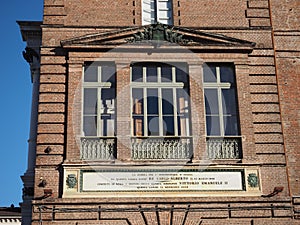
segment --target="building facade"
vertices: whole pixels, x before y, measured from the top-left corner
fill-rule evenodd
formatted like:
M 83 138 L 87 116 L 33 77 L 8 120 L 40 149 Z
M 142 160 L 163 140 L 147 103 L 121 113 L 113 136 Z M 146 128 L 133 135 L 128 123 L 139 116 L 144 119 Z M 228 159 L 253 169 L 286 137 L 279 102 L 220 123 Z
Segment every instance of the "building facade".
M 18 21 L 23 39 L 28 44 L 23 54 L 30 66 L 33 85 L 33 96 L 27 170 L 22 178 L 24 184 L 22 210 L 22 224 L 90 225 L 95 224 L 116 225 L 129 224 L 144 225 L 231 224 L 255 225 L 268 224 L 300 224 L 299 117 L 299 93 L 300 35 L 299 24 L 300 6 L 298 1 L 268 0 L 119 0 L 113 1 L 101 0 L 44 0 L 44 15 L 43 22 Z

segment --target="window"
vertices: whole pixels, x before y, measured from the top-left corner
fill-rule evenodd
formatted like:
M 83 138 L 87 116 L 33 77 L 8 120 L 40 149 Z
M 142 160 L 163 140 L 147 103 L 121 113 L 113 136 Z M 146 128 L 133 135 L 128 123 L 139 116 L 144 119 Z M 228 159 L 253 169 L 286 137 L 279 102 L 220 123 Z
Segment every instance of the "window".
M 105 158 L 112 153 L 111 149 L 115 147 L 112 139 L 107 138 L 115 136 L 115 65 L 111 63 L 95 63 L 84 65 L 83 88 L 83 93 L 82 128 L 83 137 L 81 141 L 82 145 L 82 158 L 89 159 L 96 159 Z M 91 152 L 93 148 L 99 152 Z
M 114 65 L 109 64 L 97 65 L 92 65 L 84 68 L 83 96 L 83 132 L 84 136 L 114 136 L 115 116 L 115 69 Z
M 186 71 L 185 65 L 181 65 L 181 67 L 164 64 L 158 65 L 150 64 L 146 65 L 136 64 L 131 67 L 132 73 L 132 95 L 133 109 L 132 113 L 133 123 L 133 136 L 189 136 L 189 112 L 188 83 L 188 77 Z
M 132 106 L 132 132 L 135 139 L 133 146 L 134 158 L 138 158 L 138 152 L 134 151 L 136 149 L 141 149 L 141 146 L 148 146 L 147 148 L 152 150 L 140 158 L 173 158 L 188 157 L 188 155 L 190 141 L 184 138 L 190 136 L 189 101 L 188 90 L 189 92 L 188 81 L 187 68 L 186 64 L 181 64 L 171 65 L 159 63 L 136 63 L 131 66 Z M 167 153 L 162 146 L 168 147 L 167 145 L 176 151 L 176 153 Z M 136 137 L 146 137 L 149 139 L 142 141 Z M 141 151 L 143 155 L 146 151 Z
M 208 137 L 207 141 L 208 145 L 208 153 L 210 158 L 226 159 L 229 158 L 240 158 L 240 133 L 238 115 L 237 98 L 236 91 L 234 65 L 228 64 L 223 64 L 219 65 L 215 64 L 208 64 L 203 67 L 203 76 L 205 101 L 206 123 L 206 132 Z
M 170 0 L 142 0 L 142 25 L 154 24 L 158 22 L 165 24 L 171 25 L 173 22 L 172 1 Z

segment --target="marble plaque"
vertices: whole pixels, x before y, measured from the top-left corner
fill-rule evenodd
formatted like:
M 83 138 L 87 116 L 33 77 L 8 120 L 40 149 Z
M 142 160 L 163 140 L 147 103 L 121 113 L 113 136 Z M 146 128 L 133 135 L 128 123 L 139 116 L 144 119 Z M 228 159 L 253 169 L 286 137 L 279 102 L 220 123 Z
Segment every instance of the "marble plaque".
M 147 192 L 186 191 L 240 191 L 244 190 L 243 174 L 243 170 L 223 170 L 197 171 L 183 170 L 179 171 L 163 170 L 138 170 L 140 171 L 132 170 L 116 170 L 118 171 L 110 170 L 102 170 L 100 171 L 81 171 L 81 191 L 86 192 Z

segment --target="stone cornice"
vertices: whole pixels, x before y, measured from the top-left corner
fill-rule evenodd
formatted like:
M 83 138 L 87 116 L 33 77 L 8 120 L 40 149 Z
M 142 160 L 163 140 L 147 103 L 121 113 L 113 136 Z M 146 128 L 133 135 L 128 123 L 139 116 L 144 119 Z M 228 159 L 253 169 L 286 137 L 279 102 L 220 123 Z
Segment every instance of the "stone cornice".
M 18 26 L 19 25 L 23 41 L 28 41 L 29 38 L 33 38 L 34 37 L 42 39 L 41 38 L 42 33 L 41 28 L 42 22 L 38 21 L 17 21 Z

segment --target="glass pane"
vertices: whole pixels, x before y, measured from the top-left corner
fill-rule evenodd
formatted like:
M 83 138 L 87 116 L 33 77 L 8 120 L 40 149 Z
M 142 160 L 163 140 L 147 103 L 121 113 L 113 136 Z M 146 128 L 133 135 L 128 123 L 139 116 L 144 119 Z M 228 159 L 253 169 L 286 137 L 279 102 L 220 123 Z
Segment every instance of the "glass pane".
M 220 124 L 219 117 L 217 116 L 206 116 L 206 125 L 207 135 L 210 136 L 219 136 L 221 135 L 220 130 Z
M 173 90 L 171 89 L 162 89 L 162 109 L 163 115 L 167 115 L 165 114 L 171 115 L 169 114 L 173 115 L 174 114 L 173 97 Z
M 157 117 L 152 116 L 148 116 L 148 135 L 151 136 L 159 136 L 159 117 L 155 116 Z
M 95 115 L 97 114 L 97 89 L 95 88 L 85 88 L 84 91 L 84 108 L 83 112 L 86 116 L 86 114 Z
M 223 110 L 223 114 L 225 115 L 229 114 L 230 115 L 236 115 L 237 113 L 237 109 L 236 100 L 235 91 L 232 87 L 232 89 L 222 89 L 222 98 Z
M 179 66 L 177 67 L 176 65 L 176 82 L 182 82 L 186 84 L 188 84 L 188 75 L 186 71 L 186 67 L 185 65 L 183 66 Z
M 136 136 L 144 136 L 144 121 L 143 116 L 134 116 L 133 118 L 134 134 Z
M 110 114 L 102 114 L 101 117 L 101 136 L 114 136 L 114 115 Z
M 178 123 L 178 135 L 187 136 L 189 135 L 189 103 L 188 101 L 189 97 L 185 91 L 186 90 L 181 89 L 177 89 L 177 105 Z
M 114 108 L 115 94 L 115 89 L 111 88 L 109 89 L 102 89 L 101 92 L 101 113 L 104 114 L 109 114 L 114 112 Z
M 184 114 L 189 113 L 189 96 L 185 90 L 183 89 L 177 89 L 176 91 L 177 95 L 176 93 L 177 101 L 177 113 L 180 114 Z
M 239 135 L 238 122 L 237 117 L 235 116 L 225 116 L 224 119 L 224 125 L 225 135 L 230 136 L 232 136 Z
M 190 135 L 190 131 L 189 129 L 190 125 L 189 122 L 189 118 L 185 116 L 178 116 L 177 122 L 178 130 L 178 135 L 183 136 L 188 136 Z
M 101 67 L 101 82 L 109 82 L 114 83 L 115 67 L 112 65 L 104 65 L 102 66 Z
M 157 82 L 157 67 L 152 66 L 148 66 L 150 67 L 147 67 L 146 78 L 147 76 L 147 82 Z
M 158 1 L 157 6 L 158 9 L 169 9 L 170 7 L 169 1 Z
M 143 80 L 143 70 L 142 66 L 141 66 L 136 65 L 132 66 L 132 81 L 137 82 L 142 82 Z
M 234 71 L 233 67 L 229 66 L 221 66 L 220 69 L 221 78 L 221 82 L 227 82 L 234 83 Z
M 114 115 L 115 111 L 115 90 L 113 89 L 102 89 L 101 92 L 101 135 L 104 136 L 114 136 L 114 131 L 115 119 Z
M 165 65 L 161 67 L 161 81 L 164 82 L 172 82 L 172 67 L 169 65 Z
M 174 116 L 163 116 L 163 135 L 166 136 L 173 136 L 175 135 L 174 128 Z
M 214 114 L 219 114 L 219 110 L 218 99 L 217 89 L 206 89 L 204 90 L 205 96 L 205 105 L 206 113 L 207 115 Z
M 178 135 L 181 136 L 187 136 L 186 133 L 186 128 L 181 126 L 184 125 L 185 125 L 185 118 L 178 116 L 177 119 L 177 123 Z
M 148 115 L 152 114 L 153 115 L 158 115 L 158 90 L 156 89 L 147 89 L 147 111 Z
M 150 8 L 154 10 L 156 7 L 156 1 L 154 0 L 150 0 Z
M 110 119 L 107 120 L 106 136 L 115 136 L 115 118 L 114 114 L 112 114 Z
M 98 67 L 96 66 L 88 66 L 84 68 L 84 82 L 98 82 Z
M 84 116 L 83 121 L 83 126 L 84 136 L 97 136 L 97 116 Z
M 203 68 L 203 78 L 204 82 L 212 82 L 216 83 L 217 81 L 216 72 L 216 68 L 213 66 L 204 65 Z
M 136 89 L 132 89 L 132 93 L 133 97 L 132 95 L 133 107 L 133 114 L 142 114 L 144 113 L 143 100 L 143 89 L 139 89 L 135 88 Z
M 156 21 L 156 11 L 151 10 L 151 14 L 150 12 L 151 16 L 151 24 L 154 24 Z

